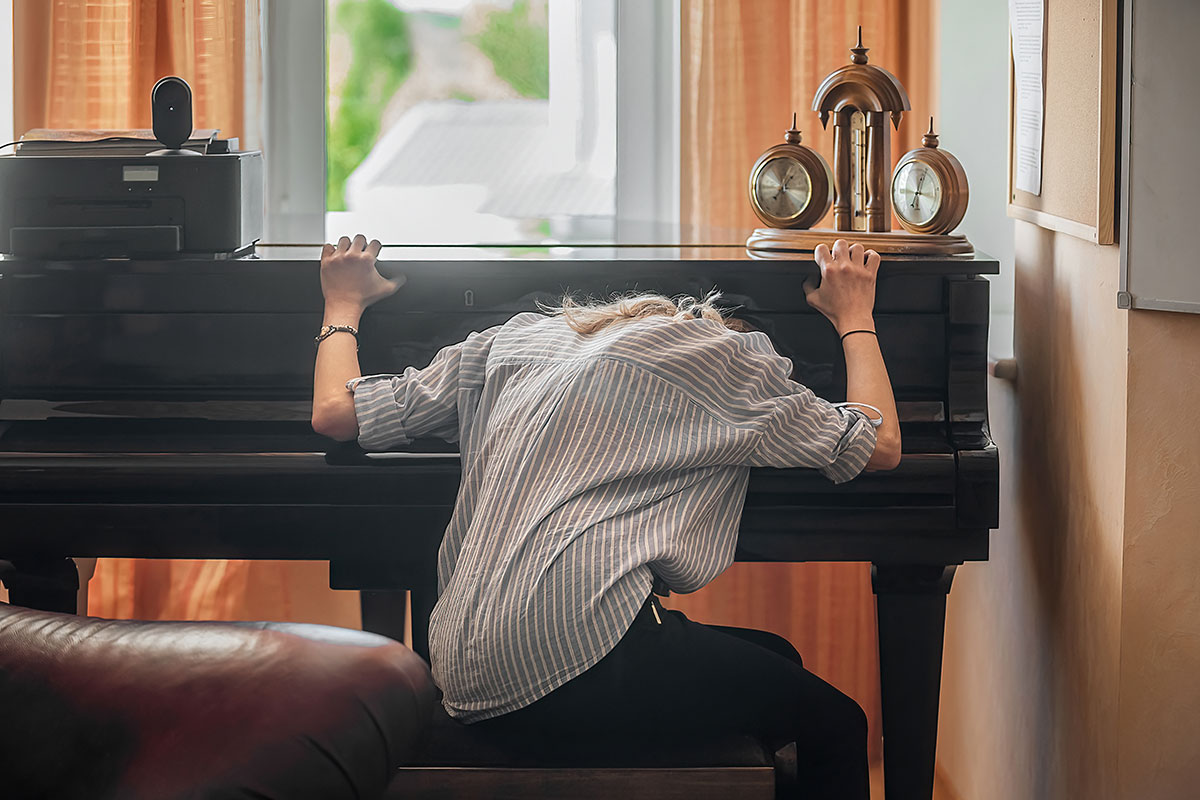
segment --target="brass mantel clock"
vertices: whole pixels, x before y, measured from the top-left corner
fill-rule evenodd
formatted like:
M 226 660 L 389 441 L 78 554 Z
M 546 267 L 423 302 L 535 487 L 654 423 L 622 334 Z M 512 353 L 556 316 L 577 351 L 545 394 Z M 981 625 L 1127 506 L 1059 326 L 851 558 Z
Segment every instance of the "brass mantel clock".
M 957 159 L 939 147 L 932 126 L 921 147 L 906 154 L 892 171 L 890 163 L 890 126 L 898 129 L 904 113 L 912 107 L 904 87 L 890 71 L 869 63 L 860 27 L 856 46 L 850 49 L 852 62 L 828 75 L 818 88 L 812 106 L 824 126 L 834 120 L 833 189 L 833 230 L 808 229 L 826 214 L 817 214 L 812 202 L 818 200 L 813 167 L 802 170 L 780 159 L 786 146 L 801 148 L 794 121 L 786 143 L 769 149 L 759 158 L 750 173 L 750 197 L 753 210 L 770 227 L 757 229 L 746 244 L 752 250 L 811 250 L 836 238 L 852 239 L 881 253 L 963 255 L 974 252 L 965 236 L 950 233 L 964 216 L 968 195 L 966 175 Z M 892 210 L 905 231 L 892 231 Z M 778 192 L 773 180 L 785 185 L 791 194 Z M 811 187 L 800 206 L 801 187 Z M 813 182 L 805 184 L 801 171 Z M 803 148 L 823 163 L 813 150 Z
M 898 220 L 905 229 L 915 233 L 944 234 L 953 230 L 965 215 L 969 194 L 965 172 L 957 158 L 938 147 L 938 139 L 931 117 L 929 131 L 922 137 L 922 146 L 907 153 L 898 162 L 892 178 L 891 199 Z
M 796 128 L 796 118 L 793 114 L 792 127 L 785 134 L 785 143 L 774 146 L 762 154 L 750 171 L 749 196 L 753 210 L 762 221 L 773 228 L 807 228 L 820 220 L 828 213 L 833 197 L 832 174 L 828 164 L 819 153 L 801 144 L 801 133 Z

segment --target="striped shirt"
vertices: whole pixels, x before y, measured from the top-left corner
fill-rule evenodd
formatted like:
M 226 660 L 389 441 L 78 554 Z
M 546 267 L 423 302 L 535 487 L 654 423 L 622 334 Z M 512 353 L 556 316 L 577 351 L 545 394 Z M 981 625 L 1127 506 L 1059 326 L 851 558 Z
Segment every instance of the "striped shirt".
M 658 317 L 620 322 L 587 337 L 574 332 L 562 318 L 526 313 L 440 351 L 427 368 L 351 380 L 362 447 L 382 451 L 428 435 L 461 443 L 462 482 L 438 558 L 439 598 L 430 620 L 432 671 L 448 712 L 465 723 L 497 716 L 530 704 L 593 666 L 620 641 L 657 580 L 676 592 L 693 592 L 708 583 L 732 562 L 750 466 L 815 467 L 836 483 L 858 475 L 875 448 L 875 432 L 863 413 L 836 408 L 790 378 L 791 361 L 777 354 L 763 333 L 735 333 L 713 320 Z

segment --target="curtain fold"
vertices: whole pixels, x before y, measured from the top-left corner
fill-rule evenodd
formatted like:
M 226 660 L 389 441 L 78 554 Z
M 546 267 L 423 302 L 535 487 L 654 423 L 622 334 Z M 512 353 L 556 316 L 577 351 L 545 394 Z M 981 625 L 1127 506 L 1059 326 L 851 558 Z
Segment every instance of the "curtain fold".
M 246 76 L 247 62 L 253 67 L 260 46 L 256 24 L 260 0 L 14 0 L 15 129 L 18 136 L 32 128 L 95 129 L 151 128 L 150 92 L 159 78 L 174 74 L 187 80 L 193 91 L 193 120 L 196 128 L 218 128 L 226 138 L 258 130 L 255 119 L 244 118 L 245 81 L 261 79 L 257 72 Z M 265 619 L 303 621 L 359 627 L 358 592 L 334 592 L 328 588 L 328 566 L 322 562 L 296 562 L 99 559 L 88 592 L 88 612 L 101 617 L 156 619 Z
M 804 141 L 832 162 L 832 129 L 825 131 L 810 107 L 818 85 L 828 73 L 847 63 L 860 24 L 870 62 L 893 72 L 907 89 L 912 107 L 892 137 L 892 164 L 902 153 L 919 145 L 936 97 L 934 61 L 936 5 L 924 0 L 683 0 L 681 27 L 681 221 L 696 227 L 759 228 L 746 194 L 749 169 L 764 150 L 781 141 L 795 111 Z M 881 755 L 880 703 L 875 611 L 868 564 L 822 563 L 792 565 L 738 563 L 697 594 L 670 597 L 667 604 L 707 623 L 768 629 L 789 639 L 801 653 L 807 667 L 859 701 L 870 719 L 872 757 Z M 832 227 L 831 215 L 815 227 Z
M 240 137 L 244 127 L 243 90 L 247 43 L 247 6 L 258 8 L 255 0 L 14 0 L 15 126 L 18 136 L 31 128 L 151 128 L 150 92 L 158 78 L 173 74 L 185 79 L 192 88 L 194 124 L 198 128 L 219 128 L 226 137 Z

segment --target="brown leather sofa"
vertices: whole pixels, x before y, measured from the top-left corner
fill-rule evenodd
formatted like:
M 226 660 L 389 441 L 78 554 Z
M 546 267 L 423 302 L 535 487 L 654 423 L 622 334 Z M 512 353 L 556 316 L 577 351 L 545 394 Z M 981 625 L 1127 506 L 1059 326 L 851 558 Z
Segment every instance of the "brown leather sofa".
M 436 693 L 425 662 L 402 645 L 374 634 L 322 626 L 280 623 L 209 623 L 109 621 L 0 605 L 0 798 L 105 798 L 169 800 L 176 798 L 366 798 L 382 797 L 398 766 L 407 762 L 428 736 Z

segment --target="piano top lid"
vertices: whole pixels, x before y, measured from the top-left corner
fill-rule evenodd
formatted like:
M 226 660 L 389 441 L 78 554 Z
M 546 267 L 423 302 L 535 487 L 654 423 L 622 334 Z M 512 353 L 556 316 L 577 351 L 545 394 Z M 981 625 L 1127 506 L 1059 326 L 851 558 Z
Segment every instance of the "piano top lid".
M 812 264 L 811 253 L 749 250 L 744 246 L 752 230 L 743 228 L 703 227 L 635 221 L 602 221 L 546 232 L 524 233 L 503 241 L 472 241 L 464 234 L 463 241 L 443 242 L 397 241 L 386 238 L 380 261 L 445 268 L 452 266 L 488 271 L 494 266 L 527 266 L 531 271 L 542 263 L 564 268 L 606 262 L 657 265 L 697 262 L 713 268 L 722 265 L 759 272 L 787 272 L 798 262 Z M 126 260 L 84 260 L 53 262 L 0 255 L 0 273 L 103 270 L 107 271 L 225 273 L 253 264 L 270 272 L 273 265 L 285 270 L 292 264 L 310 264 L 319 259 L 323 241 L 295 244 L 259 243 L 255 255 L 234 259 L 215 260 L 196 257 Z M 999 262 L 979 251 L 970 256 L 884 256 L 887 272 L 933 274 L 998 274 Z M 830 244 L 837 237 L 850 238 L 845 232 L 830 231 Z M 532 231 L 532 226 L 521 226 L 520 231 Z M 330 225 L 343 223 L 331 218 Z
M 661 243 L 641 245 L 546 245 L 534 246 L 460 245 L 384 245 L 379 262 L 411 263 L 428 262 L 438 263 L 535 262 L 565 263 L 587 262 L 716 262 L 784 268 L 792 262 L 813 263 L 812 255 L 807 253 L 772 251 L 749 251 L 742 242 L 736 245 L 699 245 Z M 989 255 L 978 252 L 969 256 L 884 256 L 882 262 L 904 270 L 943 272 L 947 274 L 999 274 L 999 263 Z M 320 259 L 320 245 L 260 245 L 257 254 L 259 260 L 268 262 L 311 261 Z
M 541 266 L 560 269 L 585 268 L 592 264 L 619 263 L 630 268 L 698 264 L 711 268 L 727 267 L 760 273 L 788 273 L 800 265 L 814 265 L 811 255 L 806 253 L 749 251 L 742 245 L 658 245 L 497 246 L 493 245 L 385 245 L 378 260 L 383 264 L 394 264 L 397 268 L 464 269 L 474 272 L 519 268 L 524 272 L 534 272 Z M 287 272 L 294 268 L 308 269 L 320 259 L 321 245 L 260 245 L 254 255 L 234 259 L 178 258 L 46 260 L 22 259 L 0 255 L 0 275 L 64 273 L 98 271 L 109 273 L 171 273 L 224 274 L 248 269 Z M 978 251 L 974 255 L 950 257 L 922 256 L 885 256 L 882 263 L 885 274 L 991 275 L 1000 273 L 999 261 Z
M 621 220 L 565 227 L 551 234 L 533 233 L 502 241 L 478 241 L 465 238 L 460 241 L 397 241 L 380 237 L 385 246 L 379 257 L 382 262 L 547 262 L 677 262 L 681 261 L 750 263 L 813 262 L 810 253 L 750 250 L 745 247 L 752 229 Z M 946 273 L 993 274 L 999 273 L 999 264 L 991 257 L 978 251 L 972 256 L 884 256 L 886 262 L 925 266 L 936 263 L 952 267 Z M 259 244 L 257 256 L 264 261 L 319 260 L 322 242 L 309 244 Z M 844 232 L 830 231 L 830 246 L 836 238 L 848 238 Z

